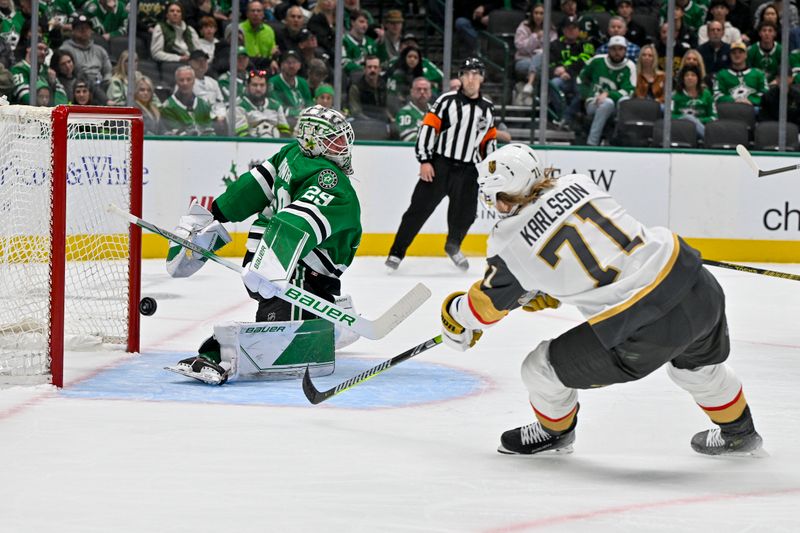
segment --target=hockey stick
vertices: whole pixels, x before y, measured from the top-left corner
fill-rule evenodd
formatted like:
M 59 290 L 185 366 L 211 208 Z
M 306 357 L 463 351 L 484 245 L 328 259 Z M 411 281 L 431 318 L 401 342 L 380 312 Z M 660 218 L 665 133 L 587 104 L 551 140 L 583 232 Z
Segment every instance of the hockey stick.
M 737 145 L 736 150 L 737 152 L 753 170 L 759 177 L 777 174 L 794 170 L 800 169 L 800 164 L 792 165 L 769 170 L 762 170 L 757 164 L 752 156 L 747 149 L 747 148 L 742 145 Z
M 331 302 L 326 301 L 299 287 L 290 286 L 284 291 L 278 292 L 276 296 L 330 322 L 352 330 L 364 337 L 375 340 L 384 337 L 418 308 L 432 295 L 430 291 L 423 283 L 419 283 L 374 321 L 351 313 Z M 110 203 L 108 210 L 135 225 L 159 235 L 233 271 L 241 273 L 243 267 L 219 256 L 212 252 L 123 210 Z
M 437 345 L 442 343 L 441 334 L 422 343 L 351 378 L 341 383 L 330 389 L 324 391 L 320 391 L 316 388 L 311 380 L 308 367 L 306 369 L 303 379 L 302 387 L 305 395 L 310 402 L 315 405 L 320 403 L 391 368 Z
M 791 280 L 800 281 L 800 275 L 758 268 L 711 260 L 703 259 L 703 263 L 706 265 L 713 266 L 750 273 Z

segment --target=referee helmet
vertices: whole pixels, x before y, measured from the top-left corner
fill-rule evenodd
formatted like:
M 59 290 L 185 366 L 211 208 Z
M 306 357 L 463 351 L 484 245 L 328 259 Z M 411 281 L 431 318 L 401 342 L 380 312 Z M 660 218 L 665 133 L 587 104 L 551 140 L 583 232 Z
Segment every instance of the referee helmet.
M 460 67 L 458 73 L 459 78 L 465 73 L 469 71 L 478 71 L 481 76 L 485 76 L 485 65 L 479 58 L 475 57 L 467 57 L 464 61 Z

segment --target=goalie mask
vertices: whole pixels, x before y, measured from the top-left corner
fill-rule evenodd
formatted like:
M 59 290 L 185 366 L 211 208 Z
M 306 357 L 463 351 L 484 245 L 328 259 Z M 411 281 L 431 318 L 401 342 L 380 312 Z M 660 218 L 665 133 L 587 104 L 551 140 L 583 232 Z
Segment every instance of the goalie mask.
M 349 176 L 353 173 L 351 165 L 351 148 L 354 141 L 354 131 L 343 115 L 334 109 L 326 108 L 320 105 L 315 105 L 302 111 L 297 123 L 294 134 L 303 153 L 311 158 L 321 156 L 333 162 Z
M 544 168 L 541 160 L 534 150 L 527 145 L 518 143 L 505 145 L 492 153 L 478 165 L 479 197 L 486 208 L 496 210 L 501 217 L 513 216 L 521 206 L 517 204 L 507 213 L 497 211 L 497 195 L 503 193 L 512 196 L 524 196 L 530 194 L 534 186 L 544 181 Z

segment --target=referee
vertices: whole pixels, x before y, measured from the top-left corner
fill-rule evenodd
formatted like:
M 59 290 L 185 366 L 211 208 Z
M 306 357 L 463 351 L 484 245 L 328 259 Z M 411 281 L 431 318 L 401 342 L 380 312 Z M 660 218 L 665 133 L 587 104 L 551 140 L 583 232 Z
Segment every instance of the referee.
M 493 104 L 481 95 L 480 90 L 484 77 L 484 66 L 480 59 L 472 57 L 465 60 L 459 70 L 460 89 L 442 94 L 424 118 L 418 134 L 415 150 L 417 159 L 420 163 L 419 180 L 412 195 L 410 206 L 404 214 L 385 265 L 392 271 L 398 268 L 408 248 L 425 222 L 446 195 L 449 199 L 447 218 L 448 230 L 445 252 L 459 269 L 466 271 L 469 265 L 461 250 L 461 244 L 476 217 L 478 192 L 476 164 L 496 148 Z

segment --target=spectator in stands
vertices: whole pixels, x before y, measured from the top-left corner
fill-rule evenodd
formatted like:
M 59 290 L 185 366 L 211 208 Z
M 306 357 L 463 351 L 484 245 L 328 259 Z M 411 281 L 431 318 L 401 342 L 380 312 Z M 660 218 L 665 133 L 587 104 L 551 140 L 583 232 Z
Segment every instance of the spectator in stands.
M 633 97 L 643 99 L 651 99 L 657 101 L 662 104 L 664 103 L 664 93 L 665 73 L 658 68 L 658 55 L 654 45 L 649 44 L 642 47 L 637 63 L 637 75 L 636 84 Z
M 270 0 L 274 4 L 273 12 L 276 20 L 283 21 L 286 17 L 288 11 L 291 7 L 296 6 L 300 7 L 304 20 L 309 18 L 311 14 L 307 8 L 310 0 Z M 311 0 L 310 4 L 314 4 L 313 0 Z
M 710 39 L 708 32 L 709 28 L 708 25 L 712 22 L 717 22 L 722 26 L 723 30 L 722 42 L 729 44 L 733 42 L 741 40 L 741 33 L 739 29 L 733 26 L 727 18 L 729 13 L 729 7 L 725 0 L 712 0 L 709 10 L 712 19 L 706 24 L 700 27 L 698 31 L 698 44 L 701 46 Z
M 150 79 L 144 76 L 136 80 L 136 89 L 134 99 L 134 106 L 141 110 L 144 124 L 144 133 L 150 135 L 159 135 L 164 133 L 158 102 L 154 94 L 154 89 Z
M 211 108 L 203 99 L 196 97 L 193 90 L 195 78 L 193 69 L 188 65 L 183 65 L 178 67 L 174 74 L 176 83 L 175 92 L 170 96 L 161 109 L 161 115 L 165 132 L 169 135 L 192 136 L 206 136 L 215 134 L 211 117 Z
M 587 115 L 592 121 L 586 143 L 591 146 L 599 146 L 606 123 L 615 113 L 617 104 L 622 100 L 630 97 L 634 91 L 636 80 L 636 65 L 626 57 L 627 42 L 623 36 L 615 35 L 609 41 L 609 50 L 607 55 L 597 55 L 590 59 L 581 71 L 579 78 L 579 87 L 584 98 Z
M 245 85 L 248 78 L 248 73 L 250 66 L 250 60 L 246 49 L 241 45 L 237 51 L 237 89 L 236 87 L 237 97 L 241 97 L 244 93 L 245 89 Z M 235 105 L 230 96 L 230 72 L 225 70 L 218 78 L 219 85 L 225 99 L 230 105 Z
M 350 13 L 351 19 L 352 17 L 350 31 L 344 36 L 342 55 L 343 70 L 349 78 L 351 83 L 357 81 L 364 72 L 366 57 L 372 55 L 377 57 L 377 47 L 375 41 L 366 35 L 368 24 L 368 19 L 365 12 L 361 11 L 356 11 Z
M 395 115 L 401 107 L 405 105 L 415 79 L 424 76 L 421 60 L 421 51 L 417 48 L 412 46 L 404 48 L 396 62 L 394 62 L 384 76 L 386 80 L 388 106 L 391 115 Z
M 777 28 L 774 23 L 767 21 L 763 21 L 758 28 L 759 40 L 749 47 L 747 55 L 748 66 L 760 69 L 765 73 L 768 84 L 777 84 L 781 57 L 781 45 L 776 41 L 777 35 Z
M 395 117 L 395 123 L 400 141 L 411 142 L 416 141 L 419 129 L 425 115 L 430 109 L 429 103 L 432 96 L 432 87 L 430 81 L 423 77 L 417 77 L 413 82 L 410 91 L 409 100 L 407 104 L 398 111 Z
M 136 31 L 138 44 L 145 49 L 149 50 L 151 46 L 151 38 L 156 26 L 161 22 L 164 17 L 166 9 L 166 4 L 165 0 L 138 0 L 138 10 Z
M 685 66 L 689 65 L 698 67 L 701 75 L 701 78 L 704 84 L 709 87 L 713 86 L 713 79 L 708 75 L 702 55 L 696 50 L 690 48 L 681 59 L 678 69 L 679 71 Z
M 608 37 L 609 39 L 614 36 L 625 36 L 627 32 L 627 24 L 624 18 L 617 16 L 612 16 L 609 20 L 607 30 Z M 634 43 L 630 42 L 626 40 L 627 44 L 626 57 L 635 63 L 639 57 L 640 47 Z M 608 40 L 597 49 L 596 54 L 608 54 Z
M 83 10 L 85 14 L 89 19 L 95 34 L 108 43 L 113 38 L 126 37 L 128 28 L 127 21 L 128 14 L 127 9 L 127 2 L 123 0 L 89 0 L 83 4 Z
M 537 76 L 541 73 L 541 67 L 543 47 L 558 38 L 558 34 L 551 27 L 546 38 L 543 25 L 544 13 L 544 7 L 540 2 L 528 9 L 526 19 L 521 22 L 516 29 L 514 39 L 515 51 L 515 72 L 517 79 L 528 80 L 523 89 L 524 94 L 529 95 L 533 94 L 533 85 Z
M 291 126 L 293 126 L 302 111 L 312 105 L 313 99 L 307 80 L 297 75 L 302 65 L 299 53 L 293 49 L 289 49 L 280 56 L 280 72 L 268 80 L 268 94 L 282 105 Z
M 695 35 L 699 29 L 704 23 L 706 18 L 705 2 L 699 2 L 696 0 L 675 0 L 675 12 L 676 24 L 680 14 L 683 25 L 687 31 Z M 666 22 L 667 18 L 666 14 L 667 2 L 662 2 L 662 6 L 660 12 L 660 21 Z M 696 42 L 692 42 L 692 47 L 696 47 Z
M 756 10 L 756 14 L 753 18 L 754 22 L 751 28 L 742 36 L 742 40 L 747 44 L 754 43 L 759 40 L 759 28 L 763 22 L 769 22 L 774 24 L 777 30 L 777 35 L 781 36 L 780 14 L 773 2 L 767 2 L 758 7 L 762 8 Z M 780 36 L 776 39 L 780 42 Z
M 680 69 L 678 76 L 678 83 L 672 99 L 672 118 L 690 120 L 695 126 L 698 139 L 704 139 L 705 124 L 716 119 L 716 114 L 714 100 L 710 90 L 705 85 L 701 71 L 696 65 L 686 65 Z
M 36 99 L 36 106 L 43 107 L 51 107 L 51 91 L 49 85 L 41 82 L 37 82 Z
M 601 43 L 601 34 L 599 26 L 596 20 L 590 14 L 578 14 L 577 9 L 577 0 L 560 0 L 560 10 L 564 15 L 564 19 L 574 17 L 577 22 L 579 29 L 578 40 L 592 45 L 595 50 Z
M 453 15 L 455 28 L 454 32 L 459 35 L 466 47 L 466 52 L 470 54 L 478 51 L 478 40 L 479 32 L 487 29 L 488 26 L 489 14 L 492 10 L 503 6 L 502 2 L 481 0 L 463 0 L 456 3 L 454 1 Z
M 127 104 L 128 81 L 128 62 L 129 55 L 127 50 L 122 50 L 116 64 L 113 68 L 110 84 L 107 93 L 108 100 L 106 105 L 113 106 L 123 106 Z M 133 77 L 137 79 L 142 75 L 137 68 Z M 138 57 L 134 56 L 134 64 L 138 66 Z
M 724 30 L 723 26 L 719 21 L 713 20 L 706 24 L 708 40 L 697 49 L 701 55 L 707 68 L 708 76 L 713 78 L 719 70 L 730 67 L 730 43 L 723 42 Z
M 286 118 L 283 107 L 275 100 L 268 97 L 268 91 L 267 72 L 263 70 L 254 70 L 249 73 L 244 96 L 239 101 L 236 130 L 238 135 L 262 138 L 277 138 L 282 135 L 287 136 L 291 133 L 291 129 Z
M 12 103 L 28 105 L 31 99 L 30 90 L 30 84 L 31 66 L 30 62 L 31 52 L 31 42 L 26 42 L 17 46 L 23 46 L 26 54 L 25 59 L 12 66 L 10 70 L 14 85 Z M 51 89 L 51 100 L 54 105 L 67 104 L 67 96 L 54 71 L 48 68 L 45 59 L 49 52 L 49 48 L 44 42 L 39 42 L 37 46 L 37 60 L 39 67 L 39 73 L 37 77 L 37 83 L 47 84 Z
M 73 55 L 69 50 L 60 49 L 54 51 L 51 57 L 50 67 L 56 74 L 57 79 L 60 83 L 66 95 L 71 95 L 73 86 L 80 73 L 75 63 Z
M 323 48 L 319 47 L 315 34 L 306 28 L 303 28 L 299 34 L 298 51 L 301 58 L 302 64 L 299 75 L 304 77 L 308 77 L 308 69 L 310 64 L 313 59 L 319 59 L 325 62 L 326 65 L 330 63 L 330 58 Z
M 451 78 L 448 83 L 448 91 L 456 91 L 460 89 L 461 87 L 461 80 L 458 78 Z
M 367 32 L 372 39 L 379 38 L 383 32 L 382 28 L 376 28 L 374 18 L 370 12 L 361 8 L 360 4 L 360 0 L 344 0 L 344 22 L 345 30 L 349 31 L 353 20 L 352 15 L 361 11 L 366 16 L 368 24 L 368 28 Z
M 214 8 L 211 0 L 178 0 L 181 2 L 183 9 L 183 20 L 190 26 L 199 32 L 200 28 L 200 20 L 204 17 L 213 17 Z
M 400 43 L 403 33 L 403 29 L 404 19 L 401 11 L 397 9 L 390 9 L 383 18 L 383 33 L 382 38 L 378 40 L 378 55 L 383 65 L 387 67 L 390 61 L 399 57 L 400 51 Z
M 215 132 L 219 135 L 224 135 L 226 131 L 226 124 L 227 110 L 224 97 L 220 88 L 218 81 L 211 76 L 207 75 L 209 68 L 209 59 L 207 54 L 201 49 L 195 49 L 190 53 L 189 63 L 194 73 L 193 93 L 198 97 L 204 100 L 210 107 L 210 114 Z
M 594 54 L 594 46 L 588 42 L 579 40 L 580 30 L 577 17 L 572 16 L 564 18 L 561 25 L 562 37 L 550 44 L 550 85 L 553 89 L 551 93 L 550 104 L 558 117 L 561 126 L 570 125 L 580 109 L 581 103 L 580 93 L 577 85 L 580 72 Z
M 421 55 L 421 60 L 423 75 L 431 82 L 434 95 L 438 94 L 442 88 L 443 78 L 443 72 L 431 61 L 427 58 Z M 400 52 L 402 53 L 405 48 L 410 47 L 415 47 L 421 50 L 418 39 L 413 33 L 407 33 L 402 38 L 400 44 Z M 388 68 L 392 68 L 397 60 L 391 60 Z
M 209 58 L 209 62 L 213 63 L 217 47 L 220 41 L 216 36 L 218 29 L 218 25 L 216 19 L 212 17 L 206 16 L 200 19 L 199 24 L 199 33 L 198 48 L 204 51 Z
M 324 61 L 316 57 L 309 62 L 307 70 L 308 75 L 307 79 L 310 91 L 315 94 L 318 87 L 319 87 L 324 83 L 329 81 L 329 71 L 328 64 Z
M 747 68 L 747 46 L 741 41 L 731 44 L 731 67 L 718 72 L 715 79 L 714 90 L 715 102 L 739 102 L 753 106 L 756 115 L 762 99 L 768 88 L 764 72 L 756 68 Z
M 288 8 L 285 19 L 283 21 L 283 26 L 280 30 L 276 32 L 276 43 L 282 54 L 290 49 L 297 50 L 299 46 L 300 34 L 306 23 L 302 8 L 296 5 Z
M 13 62 L 13 50 L 10 44 L 0 35 L 0 65 L 7 69 Z M 2 25 L 2 20 L 0 20 L 0 25 Z
M 659 38 L 656 44 L 656 49 L 659 61 L 659 68 L 670 74 L 674 77 L 677 73 L 680 67 L 681 60 L 686 51 L 693 48 L 688 42 L 676 39 L 673 49 L 673 63 L 671 69 L 665 64 L 667 51 L 666 44 L 668 32 L 668 26 L 666 22 L 660 25 Z
M 93 102 L 107 102 L 106 91 L 110 82 L 112 66 L 109 56 L 105 49 L 93 43 L 93 30 L 86 16 L 80 15 L 72 20 L 72 37 L 61 45 L 61 49 L 71 52 L 77 69 L 86 76 L 92 86 Z
M 171 83 L 176 69 L 182 65 L 187 66 L 190 52 L 199 47 L 199 37 L 195 29 L 187 25 L 183 18 L 183 11 L 180 3 L 173 1 L 167 5 L 165 21 L 159 22 L 153 29 L 150 49 L 152 58 L 160 64 L 162 77 L 167 83 Z
M 336 0 L 318 0 L 312 12 L 312 15 L 307 24 L 307 28 L 316 35 L 319 44 L 332 59 L 335 53 L 335 18 Z
M 782 0 L 773 0 L 761 3 L 756 9 L 754 15 L 755 24 L 753 25 L 756 30 L 761 22 L 768 20 L 774 23 L 779 30 L 777 39 L 780 43 L 781 35 L 780 29 L 783 22 L 783 7 Z M 795 0 L 791 0 L 789 7 L 789 27 L 792 29 L 797 27 L 800 23 L 800 18 Z M 774 9 L 776 18 L 769 17 L 765 18 L 762 14 L 770 8 Z M 751 1 L 751 7 L 755 4 Z
M 244 45 L 253 64 L 256 68 L 277 71 L 277 63 L 274 59 L 278 52 L 274 30 L 268 24 L 264 23 L 265 12 L 263 3 L 259 0 L 252 0 L 247 3 L 246 20 L 239 25 L 244 37 Z
M 386 84 L 381 76 L 380 59 L 374 55 L 369 55 L 365 57 L 364 75 L 357 82 L 352 84 L 349 90 L 349 103 L 350 115 L 354 117 L 366 117 L 388 123 L 392 118 L 387 108 L 387 93 Z
M 332 86 L 328 84 L 321 84 L 316 90 L 314 95 L 315 99 L 315 105 L 321 105 L 327 108 L 332 108 L 334 99 L 334 90 Z
M 86 77 L 80 76 L 73 85 L 73 89 L 70 98 L 70 103 L 77 105 L 93 105 L 94 103 L 92 99 L 92 92 L 89 80 Z
M 616 0 L 616 7 L 617 15 L 623 18 L 627 26 L 627 31 L 625 35 L 627 41 L 635 44 L 640 47 L 653 42 L 653 36 L 648 35 L 646 29 L 633 18 L 634 10 L 634 6 L 632 0 Z

